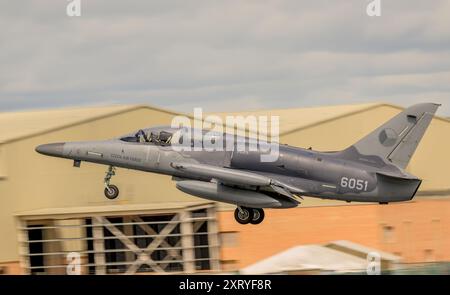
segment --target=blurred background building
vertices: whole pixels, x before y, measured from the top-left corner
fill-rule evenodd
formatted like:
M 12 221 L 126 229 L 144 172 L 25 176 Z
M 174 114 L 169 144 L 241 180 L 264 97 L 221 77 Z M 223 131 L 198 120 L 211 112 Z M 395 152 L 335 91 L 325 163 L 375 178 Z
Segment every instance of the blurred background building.
M 148 106 L 111 106 L 0 113 L 0 237 L 0 274 L 64 274 L 72 259 L 66 255 L 74 251 L 80 254 L 82 273 L 100 274 L 119 273 L 183 273 L 206 272 L 277 273 L 330 273 L 363 272 L 368 251 L 380 252 L 383 271 L 404 272 L 427 268 L 429 272 L 448 273 L 450 241 L 450 180 L 448 174 L 450 163 L 450 120 L 436 117 L 408 168 L 410 172 L 425 179 L 417 197 L 411 202 L 385 205 L 349 203 L 306 198 L 299 208 L 284 210 L 266 210 L 266 220 L 258 226 L 236 224 L 232 206 L 207 201 L 187 195 L 177 190 L 170 177 L 119 168 L 113 181 L 122 191 L 117 200 L 107 200 L 103 194 L 103 178 L 107 167 L 83 162 L 80 168 L 73 168 L 71 161 L 41 156 L 33 150 L 42 143 L 113 138 L 148 126 L 169 124 L 177 113 Z M 386 104 L 363 104 L 310 108 L 243 112 L 239 115 L 280 115 L 280 143 L 320 150 L 339 150 L 347 147 L 401 111 L 399 107 Z M 291 261 L 285 266 L 282 261 Z

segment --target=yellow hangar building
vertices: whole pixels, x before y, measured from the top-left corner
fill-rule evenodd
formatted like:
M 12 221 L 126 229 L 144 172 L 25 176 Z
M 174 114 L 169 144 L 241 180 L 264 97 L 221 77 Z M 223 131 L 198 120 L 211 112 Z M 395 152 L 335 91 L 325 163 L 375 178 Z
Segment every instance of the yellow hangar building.
M 336 240 L 347 240 L 393 253 L 403 258 L 404 263 L 450 261 L 450 182 L 447 170 L 450 165 L 450 121 L 439 117 L 434 119 L 408 169 L 412 173 L 424 179 L 420 192 L 412 202 L 386 205 L 370 204 L 351 204 L 307 198 L 299 208 L 284 210 L 268 210 L 265 222 L 257 226 L 242 226 L 235 223 L 230 207 L 190 196 L 178 191 L 170 177 L 118 168 L 114 181 L 122 192 L 117 200 L 107 200 L 103 194 L 103 178 L 107 167 L 83 162 L 80 168 L 73 168 L 71 161 L 40 156 L 34 149 L 37 145 L 52 142 L 94 140 L 111 138 L 153 125 L 168 125 L 177 113 L 148 106 L 123 106 L 92 107 L 0 113 L 0 255 L 0 274 L 65 274 L 75 258 L 80 260 L 82 274 L 145 273 L 182 273 L 235 271 L 293 246 L 311 243 L 326 243 Z M 333 106 L 326 107 L 242 112 L 238 115 L 280 115 L 280 143 L 321 150 L 339 150 L 347 147 L 401 111 L 399 107 L 381 103 L 369 104 Z

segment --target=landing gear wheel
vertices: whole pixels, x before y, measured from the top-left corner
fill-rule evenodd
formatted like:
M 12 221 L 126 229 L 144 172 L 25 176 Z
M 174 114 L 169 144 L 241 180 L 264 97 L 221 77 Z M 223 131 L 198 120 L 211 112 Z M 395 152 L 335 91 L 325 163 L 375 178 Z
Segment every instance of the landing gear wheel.
M 258 208 L 254 208 L 253 211 L 253 216 L 250 222 L 250 223 L 255 225 L 259 224 L 263 221 L 265 216 L 264 211 L 263 209 Z
M 234 215 L 237 222 L 241 224 L 246 224 L 250 223 L 253 217 L 253 213 L 252 209 L 250 209 L 243 207 L 240 207 L 236 208 Z
M 104 185 L 105 189 L 104 190 L 104 194 L 108 199 L 112 200 L 117 198 L 119 194 L 119 190 L 117 186 L 113 185 L 110 184 L 111 177 L 115 175 L 115 167 L 113 166 L 109 166 L 104 179 Z
M 115 199 L 117 198 L 119 194 L 119 190 L 117 186 L 113 185 L 110 185 L 104 189 L 104 193 L 107 198 L 111 200 Z

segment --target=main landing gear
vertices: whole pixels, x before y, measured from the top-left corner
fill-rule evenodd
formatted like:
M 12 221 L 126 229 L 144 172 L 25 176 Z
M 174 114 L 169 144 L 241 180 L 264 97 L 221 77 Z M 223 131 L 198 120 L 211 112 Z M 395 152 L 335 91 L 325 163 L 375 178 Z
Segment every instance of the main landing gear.
M 259 224 L 263 221 L 265 216 L 264 211 L 263 209 L 259 208 L 250 208 L 239 206 L 238 206 L 235 211 L 234 215 L 237 222 L 241 224 Z
M 115 175 L 115 167 L 111 166 L 109 166 L 108 170 L 104 179 L 104 187 L 105 185 L 104 193 L 107 198 L 111 200 L 116 199 L 119 195 L 119 190 L 117 186 L 110 184 L 111 177 Z

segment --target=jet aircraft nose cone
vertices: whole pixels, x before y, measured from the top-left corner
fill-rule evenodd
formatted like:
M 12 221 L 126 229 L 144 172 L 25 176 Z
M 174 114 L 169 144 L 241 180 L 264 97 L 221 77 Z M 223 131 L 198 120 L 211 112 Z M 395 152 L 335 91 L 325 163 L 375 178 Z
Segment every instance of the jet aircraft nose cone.
M 63 148 L 65 143 L 53 143 L 49 144 L 45 144 L 37 146 L 35 150 L 39 153 L 50 156 L 57 156 L 55 157 L 62 156 L 63 154 Z

